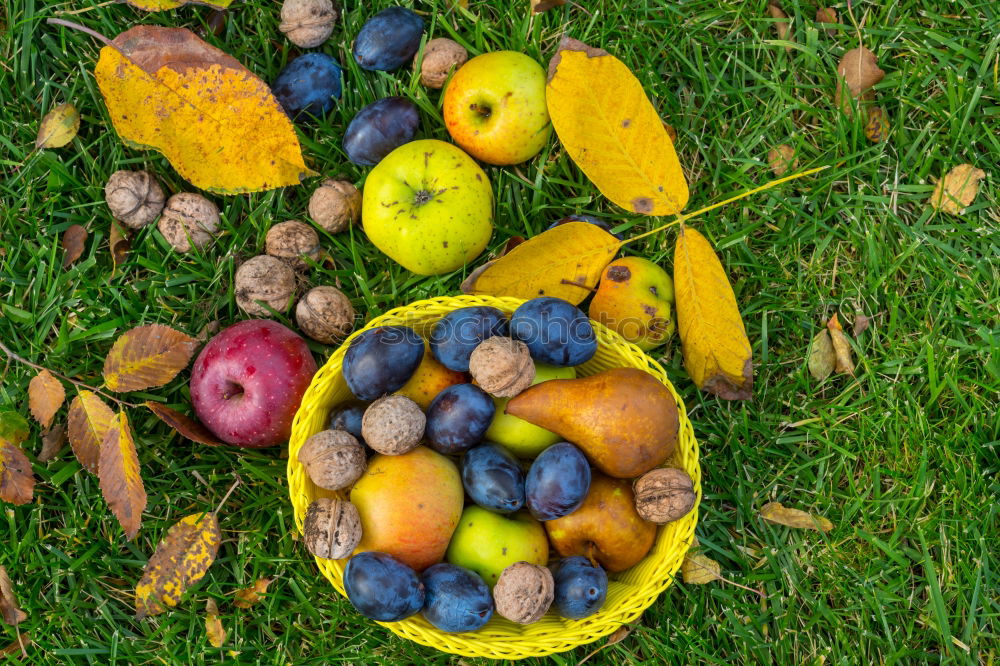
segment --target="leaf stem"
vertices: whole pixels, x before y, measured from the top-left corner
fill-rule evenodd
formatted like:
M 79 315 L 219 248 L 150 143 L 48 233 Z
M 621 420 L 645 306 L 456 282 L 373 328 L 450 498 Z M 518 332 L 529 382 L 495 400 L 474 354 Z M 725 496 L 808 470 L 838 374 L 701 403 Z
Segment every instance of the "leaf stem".
M 112 41 L 110 40 L 102 34 L 75 22 L 57 18 L 48 18 L 45 23 L 63 26 L 81 31 L 97 39 L 106 45 L 112 48 L 116 48 Z
M 138 405 L 122 400 L 99 389 L 69 377 L 65 375 L 30 361 L 14 352 L 0 341 L 0 349 L 8 358 L 8 360 L 13 360 L 38 370 L 45 370 L 58 377 L 76 386 L 93 392 L 99 394 L 112 401 L 120 405 L 136 408 Z

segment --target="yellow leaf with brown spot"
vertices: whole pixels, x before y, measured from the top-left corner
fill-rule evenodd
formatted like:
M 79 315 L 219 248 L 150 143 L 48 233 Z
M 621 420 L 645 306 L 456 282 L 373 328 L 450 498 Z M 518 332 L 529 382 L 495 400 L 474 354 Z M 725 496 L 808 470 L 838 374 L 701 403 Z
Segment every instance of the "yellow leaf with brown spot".
M 706 584 L 721 579 L 721 564 L 700 552 L 700 545 L 696 536 L 682 562 L 681 569 L 684 584 Z
M 22 505 L 31 501 L 35 482 L 30 461 L 16 444 L 0 436 L 0 500 L 17 505 Z
M 562 144 L 574 161 L 605 197 L 625 209 L 646 215 L 661 216 L 679 213 L 687 203 L 689 196 L 688 187 L 675 150 L 658 113 L 647 97 L 641 84 L 624 63 L 606 52 L 569 38 L 563 38 L 556 54 L 549 63 L 549 77 L 546 89 L 546 101 L 553 126 Z
M 219 610 L 216 603 L 213 599 L 209 599 L 206 603 L 206 615 L 205 619 L 207 636 L 211 645 L 220 649 L 225 642 L 227 633 L 224 628 L 219 617 Z
M 874 143 L 878 143 L 884 141 L 888 136 L 890 128 L 888 117 L 884 109 L 878 105 L 868 109 L 864 131 L 867 138 Z
M 305 165 L 294 127 L 265 82 L 243 67 L 237 60 L 205 42 L 186 29 L 147 25 L 131 28 L 102 49 L 94 72 L 115 128 L 124 140 L 160 151 L 183 177 L 198 188 L 226 194 L 258 191 L 296 184 L 311 172 Z
M 760 517 L 766 521 L 789 527 L 803 529 L 812 529 L 818 531 L 827 532 L 833 529 L 833 523 L 826 518 L 812 515 L 802 510 L 787 508 L 778 502 L 769 502 L 760 509 Z
M 43 369 L 30 380 L 28 389 L 29 403 L 29 410 L 45 431 L 49 428 L 56 413 L 65 400 L 65 390 L 61 382 L 52 375 L 47 369 Z
M 614 236 L 594 225 L 584 222 L 569 222 L 550 229 L 514 247 L 510 252 L 478 269 L 463 283 L 462 288 L 465 293 L 512 297 L 527 299 L 543 296 L 557 297 L 577 305 L 589 295 L 597 284 L 604 269 L 617 253 L 620 243 Z
M 686 370 L 698 388 L 728 400 L 749 399 L 752 393 L 753 379 L 752 351 L 732 288 L 723 267 L 709 241 L 693 227 L 682 225 L 675 247 L 674 262 L 674 278 L 678 328 Z
M 258 603 L 262 599 L 262 595 L 266 593 L 267 589 L 273 580 L 272 578 L 261 578 L 256 580 L 253 586 L 239 590 L 235 596 L 234 604 L 236 607 L 246 609 Z
M 966 207 L 970 205 L 978 193 L 979 181 L 985 178 L 985 172 L 968 164 L 963 164 L 952 168 L 944 178 L 937 183 L 929 201 L 933 208 L 957 215 L 961 214 Z
M 133 436 L 125 412 L 120 412 L 107 432 L 101 445 L 98 464 L 98 476 L 102 494 L 130 540 L 135 537 L 141 525 L 142 515 L 147 503 L 147 498 L 142 479 Z
M 93 473 L 97 474 L 101 445 L 108 432 L 116 423 L 115 413 L 103 400 L 91 391 L 82 390 L 71 402 L 68 415 L 68 435 L 71 446 L 77 459 L 84 468 Z
M 138 619 L 157 614 L 177 605 L 185 591 L 203 577 L 216 557 L 221 540 L 221 532 L 216 516 L 211 513 L 199 513 L 184 517 L 169 529 L 165 538 L 160 542 L 145 568 L 143 576 L 136 588 L 136 610 Z
M 74 105 L 67 103 L 53 108 L 44 116 L 40 124 L 35 143 L 37 149 L 57 148 L 65 146 L 76 136 L 80 126 L 80 115 Z
M 103 372 L 106 385 L 112 390 L 121 392 L 134 391 L 166 384 L 185 368 L 199 345 L 197 339 L 164 325 L 153 324 L 134 328 L 126 332 L 116 340 L 105 361 Z
M 138 9 L 151 12 L 175 9 L 187 4 L 191 4 L 204 5 L 223 9 L 229 6 L 233 0 L 125 0 L 128 4 Z

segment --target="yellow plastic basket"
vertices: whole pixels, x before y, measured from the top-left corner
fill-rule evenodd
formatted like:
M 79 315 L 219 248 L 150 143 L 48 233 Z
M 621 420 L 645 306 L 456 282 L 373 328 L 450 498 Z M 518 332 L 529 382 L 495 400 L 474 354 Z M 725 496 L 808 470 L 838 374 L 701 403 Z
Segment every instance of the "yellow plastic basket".
M 673 581 L 691 541 L 697 520 L 697 508 L 680 520 L 660 528 L 654 547 L 644 560 L 627 571 L 611 576 L 606 604 L 599 613 L 582 620 L 566 620 L 551 612 L 537 623 L 522 626 L 495 615 L 489 623 L 476 632 L 456 634 L 439 631 L 419 614 L 400 622 L 381 624 L 402 637 L 439 650 L 460 655 L 504 659 L 538 657 L 573 649 L 611 633 L 623 624 L 635 621 Z M 346 340 L 314 377 L 295 418 L 291 435 L 288 466 L 289 489 L 297 528 L 301 534 L 308 505 L 319 496 L 343 497 L 343 493 L 333 493 L 314 486 L 297 460 L 298 451 L 307 438 L 326 427 L 329 413 L 336 405 L 352 398 L 341 372 L 342 359 L 348 345 L 360 330 Z M 616 333 L 595 322 L 599 350 L 592 359 L 578 368 L 578 375 L 585 376 L 616 367 L 633 367 L 646 371 L 662 382 L 677 399 L 681 429 L 676 451 L 666 465 L 682 468 L 693 478 L 699 502 L 701 497 L 701 479 L 697 443 L 683 403 L 660 365 Z M 474 305 L 492 306 L 510 314 L 521 303 L 521 299 L 478 296 L 456 296 L 419 301 L 390 311 L 372 320 L 363 330 L 383 325 L 400 324 L 412 327 L 425 337 L 438 320 L 454 309 Z M 346 561 L 315 558 L 320 571 L 340 594 L 344 594 L 342 578 Z

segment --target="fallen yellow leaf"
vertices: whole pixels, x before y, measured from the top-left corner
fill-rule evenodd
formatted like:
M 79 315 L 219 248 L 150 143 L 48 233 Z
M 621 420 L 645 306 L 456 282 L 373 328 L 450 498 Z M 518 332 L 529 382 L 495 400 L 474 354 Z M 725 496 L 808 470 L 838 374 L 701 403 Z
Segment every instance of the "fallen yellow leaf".
M 721 566 L 718 562 L 699 552 L 699 545 L 696 538 L 685 556 L 681 566 L 682 577 L 685 584 L 706 584 L 721 579 Z
M 239 590 L 235 596 L 234 605 L 239 608 L 249 608 L 258 603 L 262 599 L 261 595 L 265 594 L 269 586 L 273 580 L 272 578 L 261 578 L 256 580 L 253 586 Z
M 120 411 L 101 443 L 97 471 L 102 494 L 130 540 L 135 537 L 141 525 L 142 515 L 147 503 L 147 496 L 142 479 L 132 431 L 125 413 Z
M 212 599 L 208 599 L 206 603 L 206 615 L 205 619 L 207 636 L 210 643 L 213 647 L 220 648 L 225 642 L 227 633 L 224 628 L 219 617 L 219 611 L 216 602 Z
M 166 384 L 185 368 L 199 345 L 196 339 L 167 326 L 153 324 L 133 328 L 122 334 L 115 342 L 105 360 L 103 374 L 107 387 L 118 392 L 134 391 Z
M 67 145 L 76 136 L 80 126 L 80 115 L 74 105 L 67 103 L 53 108 L 43 118 L 38 131 L 35 144 L 37 149 L 58 148 Z
M 78 461 L 84 468 L 93 473 L 97 474 L 101 446 L 109 430 L 116 425 L 116 416 L 112 409 L 97 395 L 91 391 L 81 390 L 71 403 L 68 414 L 68 436 L 71 446 Z
M 836 360 L 835 369 L 837 373 L 854 375 L 854 366 L 851 348 L 846 336 L 843 332 L 836 313 L 830 319 L 827 324 L 827 328 L 829 332 Z
M 945 177 L 937 183 L 929 201 L 932 207 L 956 215 L 961 214 L 967 206 L 969 206 L 978 194 L 979 181 L 985 178 L 985 172 L 968 164 L 961 164 L 951 169 Z
M 808 363 L 809 372 L 815 380 L 820 381 L 824 380 L 833 372 L 836 362 L 836 356 L 829 331 L 825 328 L 815 335 L 812 341 Z
M 833 529 L 833 523 L 826 518 L 812 515 L 804 511 L 787 508 L 778 502 L 769 502 L 760 509 L 760 517 L 766 521 L 789 527 L 827 532 Z
M 157 614 L 177 605 L 187 588 L 202 578 L 216 557 L 221 540 L 221 532 L 215 515 L 211 513 L 199 513 L 184 517 L 170 528 L 145 567 L 143 576 L 136 588 L 136 607 L 138 619 Z

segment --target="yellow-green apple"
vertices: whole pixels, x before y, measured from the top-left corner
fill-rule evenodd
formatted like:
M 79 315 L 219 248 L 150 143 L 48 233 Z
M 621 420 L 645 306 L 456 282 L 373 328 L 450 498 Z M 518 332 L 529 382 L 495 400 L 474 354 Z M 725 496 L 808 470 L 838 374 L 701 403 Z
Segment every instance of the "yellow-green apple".
M 458 269 L 474 260 L 486 246 L 492 233 L 493 203 L 492 188 L 486 175 L 473 159 L 456 146 L 441 141 L 429 139 L 409 142 L 395 149 L 373 168 L 366 179 L 362 207 L 362 219 L 364 230 L 374 245 L 405 268 L 420 275 L 435 275 Z
M 445 124 L 454 141 L 476 159 L 494 165 L 509 165 L 521 163 L 537 155 L 547 142 L 551 128 L 545 97 L 546 75 L 541 66 L 527 55 L 512 51 L 499 51 L 481 55 L 469 60 L 454 74 L 445 91 L 443 109 Z
M 462 512 L 464 494 L 459 472 L 451 460 L 424 446 L 419 446 L 407 453 L 393 456 L 377 455 L 370 460 L 364 474 L 355 484 L 350 493 L 350 500 L 358 509 L 362 526 L 362 539 L 356 551 L 380 551 L 392 555 L 418 572 L 443 559 Z
M 468 378 L 465 373 L 451 370 L 440 363 L 430 351 L 429 345 L 425 340 L 425 350 L 419 365 L 405 385 L 395 393 L 409 398 L 426 411 L 434 397 L 448 386 L 469 382 Z
M 487 440 L 503 445 L 512 453 L 521 458 L 534 458 L 545 449 L 561 440 L 560 436 L 553 432 L 532 424 L 522 419 L 504 412 L 510 398 L 494 398 L 496 412 L 493 420 L 485 436 Z M 571 379 L 576 377 L 575 367 L 558 367 L 535 362 L 535 378 L 532 385 L 552 379 Z
M 447 562 L 473 570 L 479 574 L 490 587 L 494 586 L 504 569 L 515 562 L 522 561 L 544 566 L 548 561 L 549 545 L 545 530 L 540 523 L 524 511 L 511 515 L 501 515 L 475 505 L 471 505 L 464 510 L 447 552 Z
M 654 543 L 657 526 L 642 519 L 636 511 L 632 481 L 627 479 L 613 479 L 594 471 L 588 493 L 582 505 L 571 514 L 543 523 L 553 546 L 563 557 L 584 556 L 597 561 L 610 572 L 622 571 L 636 564 L 645 557 Z
M 625 257 L 612 262 L 605 268 L 597 291 L 592 300 L 589 310 L 589 317 L 618 332 L 622 337 L 647 351 L 663 344 L 673 335 L 676 326 L 673 314 L 674 290 L 672 279 L 664 269 L 648 259 L 637 257 Z

